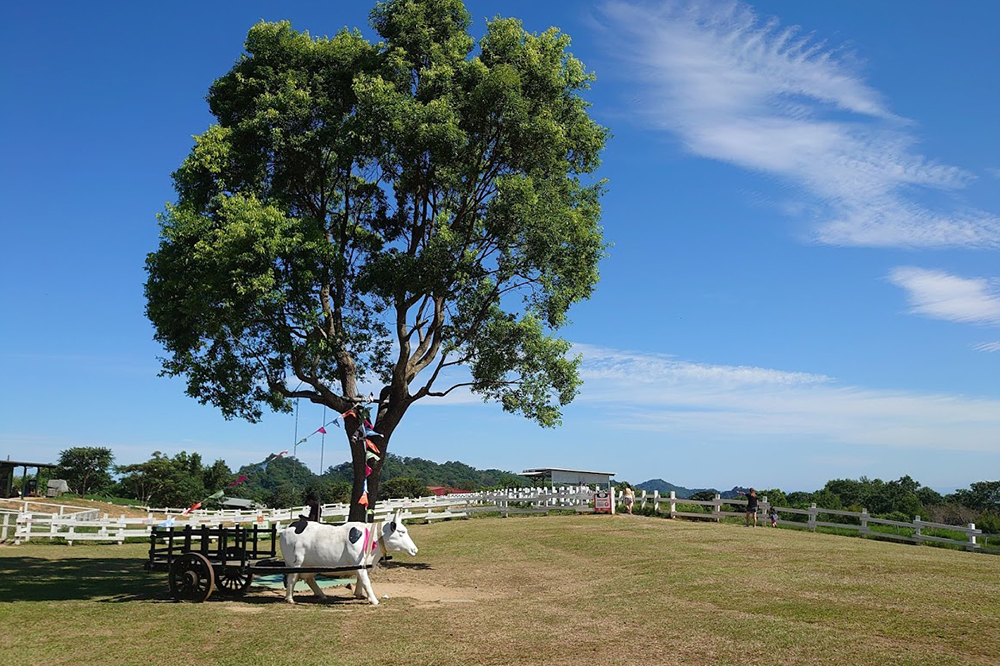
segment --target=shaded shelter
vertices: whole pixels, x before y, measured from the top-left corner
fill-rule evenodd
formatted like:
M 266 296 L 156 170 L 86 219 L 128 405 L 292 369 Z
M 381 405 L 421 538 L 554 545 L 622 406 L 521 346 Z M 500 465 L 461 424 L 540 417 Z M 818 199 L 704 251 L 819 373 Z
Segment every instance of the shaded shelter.
M 0 461 L 0 497 L 7 498 L 14 495 L 14 483 L 15 471 L 18 467 L 22 469 L 21 493 L 22 497 L 36 494 L 39 486 L 39 476 L 42 469 L 54 469 L 59 465 L 53 464 L 18 461 L 13 461 L 9 459 Z M 28 479 L 28 469 L 36 469 L 33 477 Z
M 607 472 L 576 470 L 561 468 L 536 468 L 522 471 L 522 475 L 529 478 L 538 485 L 548 485 L 552 486 L 561 485 L 586 485 L 595 484 L 599 486 L 605 486 L 610 488 L 611 479 L 615 476 L 615 472 Z

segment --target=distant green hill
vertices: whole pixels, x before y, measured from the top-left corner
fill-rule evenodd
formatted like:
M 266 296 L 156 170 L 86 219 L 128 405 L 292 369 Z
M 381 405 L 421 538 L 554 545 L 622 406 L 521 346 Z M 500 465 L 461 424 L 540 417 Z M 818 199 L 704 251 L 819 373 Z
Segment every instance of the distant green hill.
M 479 470 L 461 462 L 453 461 L 438 463 L 420 458 L 402 457 L 390 453 L 382 470 L 382 481 L 405 477 L 414 478 L 428 486 L 444 486 L 469 490 L 477 490 L 496 486 L 511 487 L 518 487 L 530 485 L 528 478 L 509 472 L 496 469 Z M 323 476 L 333 481 L 352 481 L 352 469 L 350 461 L 329 468 Z
M 715 490 L 713 489 L 691 489 L 675 485 L 660 479 L 652 479 L 635 485 L 636 488 L 650 492 L 658 491 L 662 495 L 668 495 L 671 491 L 675 492 L 676 497 L 684 499 L 691 497 L 693 494 L 702 490 Z
M 675 485 L 660 479 L 652 479 L 635 485 L 636 488 L 650 492 L 659 491 L 660 495 L 668 495 L 672 490 L 677 498 L 686 499 L 697 493 L 706 491 L 714 493 L 719 493 L 723 499 L 730 499 L 739 497 L 739 491 L 744 491 L 747 489 L 736 487 L 727 491 L 719 491 L 713 488 L 705 488 L 691 489 Z
M 325 502 L 348 501 L 352 479 L 351 462 L 329 467 L 323 475 L 317 476 L 298 460 L 290 457 L 283 457 L 270 461 L 264 470 L 259 468 L 260 463 L 242 466 L 236 474 L 237 478 L 246 477 L 236 485 L 224 488 L 226 496 L 252 499 L 270 506 L 292 506 L 303 503 L 309 494 L 315 494 Z M 420 458 L 408 458 L 389 454 L 382 472 L 382 482 L 398 478 L 413 478 L 425 486 L 443 486 L 473 491 L 494 487 L 521 487 L 531 484 L 527 478 L 510 472 L 495 469 L 479 470 L 458 461 L 450 461 L 441 464 Z

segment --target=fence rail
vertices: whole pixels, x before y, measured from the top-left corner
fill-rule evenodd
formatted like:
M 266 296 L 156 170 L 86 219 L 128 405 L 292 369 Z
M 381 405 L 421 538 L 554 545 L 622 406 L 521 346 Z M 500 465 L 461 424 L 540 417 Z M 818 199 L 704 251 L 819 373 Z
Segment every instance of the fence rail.
M 821 527 L 857 531 L 859 535 L 875 538 L 883 538 L 919 544 L 929 542 L 958 546 L 968 550 L 1000 553 L 1000 535 L 985 534 L 972 523 L 966 526 L 954 525 L 925 521 L 917 515 L 911 523 L 871 517 L 865 509 L 859 512 L 818 507 L 814 503 L 807 509 L 774 506 L 779 516 L 777 524 L 794 527 L 804 527 L 812 532 Z M 722 511 L 722 505 L 747 506 L 747 499 L 724 499 L 718 494 L 711 500 L 697 500 L 677 498 L 674 490 L 667 496 L 661 496 L 657 490 L 652 493 L 643 492 L 635 500 L 643 508 L 650 502 L 656 512 L 669 513 L 670 517 L 679 517 L 718 520 L 724 517 L 743 517 L 745 512 Z M 953 538 L 923 533 L 924 529 L 945 530 L 962 534 L 962 538 Z M 694 505 L 712 509 L 709 513 L 678 510 L 678 505 Z M 771 507 L 766 496 L 759 500 L 759 511 L 761 515 L 767 516 Z M 835 522 L 818 518 L 827 515 L 845 518 L 856 518 L 857 522 Z M 894 527 L 910 531 L 904 534 L 872 529 L 872 526 Z M 780 514 L 787 514 L 807 516 L 806 522 L 782 519 Z M 666 505 L 669 510 L 663 511 L 660 505 Z
M 61 539 L 71 544 L 76 541 L 98 541 L 122 543 L 129 538 L 148 536 L 152 527 L 170 520 L 177 527 L 226 524 L 287 524 L 306 512 L 306 508 L 243 510 L 195 510 L 184 515 L 184 510 L 175 508 L 150 509 L 145 517 L 111 517 L 94 509 L 83 510 L 69 505 L 47 505 L 48 512 L 30 510 L 26 502 L 17 512 L 0 508 L 0 542 L 13 538 L 16 544 L 34 539 Z M 403 518 L 431 521 L 463 518 L 484 513 L 497 513 L 504 516 L 555 511 L 593 512 L 593 491 L 585 487 L 515 489 L 419 498 L 388 499 L 378 502 L 375 512 L 376 521 L 400 510 Z M 856 512 L 818 507 L 814 504 L 808 508 L 776 507 L 779 525 L 806 529 L 831 528 L 857 532 L 860 536 L 920 544 L 925 542 L 955 546 L 973 551 L 1000 553 L 1000 535 L 985 534 L 973 524 L 961 526 L 923 521 L 918 515 L 911 523 L 871 517 L 866 510 Z M 745 509 L 724 511 L 722 507 L 746 507 L 747 499 L 724 499 L 718 494 L 711 500 L 678 499 L 674 492 L 664 495 L 642 491 L 635 499 L 639 507 L 651 506 L 657 512 L 671 517 L 719 521 L 727 517 L 744 517 Z M 322 507 L 323 521 L 345 522 L 351 508 L 346 504 L 327 504 Z M 944 530 L 961 534 L 960 538 L 925 533 L 925 530 Z M 766 516 L 770 509 L 767 497 L 761 497 L 759 511 Z M 826 516 L 855 519 L 850 522 L 827 521 Z M 805 517 L 805 521 L 787 519 L 788 515 Z M 687 508 L 702 507 L 698 512 Z
M 38 511 L 36 503 L 25 503 L 18 512 L 0 512 L 1 541 L 13 537 L 16 544 L 39 539 L 61 539 L 71 544 L 77 541 L 96 541 L 122 543 L 129 538 L 147 538 L 152 527 L 168 522 L 176 527 L 227 524 L 239 525 L 275 523 L 280 527 L 309 512 L 307 508 L 242 510 L 196 510 L 186 512 L 179 508 L 147 509 L 146 517 L 110 516 L 95 509 L 82 510 L 68 505 L 45 505 L 50 511 Z M 379 520 L 401 510 L 403 519 L 432 521 L 463 518 L 483 512 L 497 512 L 504 516 L 521 513 L 543 513 L 557 509 L 569 509 L 580 512 L 592 512 L 592 492 L 585 487 L 560 489 L 521 489 L 417 498 L 390 499 L 378 502 L 374 519 Z M 351 507 L 346 504 L 327 504 L 322 507 L 323 522 L 346 522 Z

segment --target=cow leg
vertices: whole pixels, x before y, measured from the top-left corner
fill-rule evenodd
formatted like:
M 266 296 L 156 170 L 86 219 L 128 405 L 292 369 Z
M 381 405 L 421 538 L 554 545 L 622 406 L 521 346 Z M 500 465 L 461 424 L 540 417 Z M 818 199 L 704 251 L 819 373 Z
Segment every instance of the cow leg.
M 285 577 L 286 585 L 286 593 L 285 600 L 287 603 L 294 604 L 293 593 L 294 587 L 298 579 L 298 573 L 287 573 Z
M 358 587 L 363 589 L 365 595 L 372 605 L 378 605 L 379 603 L 378 599 L 372 589 L 369 577 L 367 570 L 358 570 Z
M 315 574 L 304 574 L 300 576 L 307 584 L 316 596 L 325 601 L 327 597 L 315 580 Z
M 360 599 L 365 598 L 366 594 L 361 582 L 360 573 L 358 572 L 355 578 L 355 582 L 353 587 L 354 597 Z

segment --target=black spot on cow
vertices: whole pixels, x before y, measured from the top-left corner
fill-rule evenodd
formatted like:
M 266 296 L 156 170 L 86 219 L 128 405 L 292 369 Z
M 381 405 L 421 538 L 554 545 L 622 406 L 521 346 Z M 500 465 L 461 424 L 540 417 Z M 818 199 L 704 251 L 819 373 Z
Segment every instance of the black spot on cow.
M 355 544 L 361 538 L 362 534 L 361 530 L 355 527 L 351 527 L 349 534 L 349 539 L 352 544 Z

